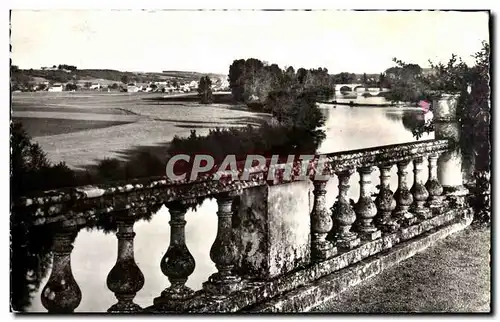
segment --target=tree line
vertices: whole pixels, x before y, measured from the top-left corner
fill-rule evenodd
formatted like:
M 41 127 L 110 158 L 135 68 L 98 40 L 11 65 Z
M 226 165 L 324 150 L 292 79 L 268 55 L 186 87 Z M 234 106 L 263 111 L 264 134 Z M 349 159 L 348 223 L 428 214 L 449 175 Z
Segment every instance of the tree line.
M 327 68 L 310 69 L 300 68 L 296 71 L 292 66 L 282 69 L 276 64 L 270 64 L 254 58 L 234 60 L 229 69 L 228 79 L 230 86 L 233 98 L 236 102 L 255 103 L 264 104 L 269 96 L 271 92 L 287 91 L 306 92 L 313 91 L 325 94 L 333 93 L 334 83 L 334 78 L 328 74 Z

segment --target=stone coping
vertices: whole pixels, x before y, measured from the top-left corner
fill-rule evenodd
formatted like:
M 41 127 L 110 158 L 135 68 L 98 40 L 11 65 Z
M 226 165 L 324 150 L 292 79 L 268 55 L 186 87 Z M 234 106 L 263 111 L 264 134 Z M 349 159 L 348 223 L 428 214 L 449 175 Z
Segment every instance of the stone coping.
M 127 210 L 130 216 L 134 216 L 136 212 L 152 206 L 164 204 L 174 201 L 183 201 L 187 203 L 194 203 L 201 198 L 211 197 L 224 193 L 236 192 L 249 188 L 266 185 L 276 185 L 305 179 L 293 177 L 288 181 L 268 181 L 266 175 L 269 170 L 267 166 L 244 169 L 250 173 L 249 180 L 242 181 L 223 180 L 214 180 L 211 174 L 189 183 L 167 181 L 166 177 L 155 177 L 91 186 L 84 186 L 46 191 L 20 198 L 14 201 L 12 207 L 14 212 L 20 211 L 32 213 L 34 217 L 32 224 L 39 225 L 81 218 L 94 218 L 104 215 L 111 215 L 116 212 Z M 450 142 L 446 140 L 427 140 L 418 142 L 392 145 L 327 154 L 323 165 L 324 173 L 332 176 L 337 172 L 358 167 L 367 167 L 379 165 L 390 165 L 434 153 L 441 153 L 450 149 Z M 284 169 L 288 164 L 280 164 L 275 168 L 277 172 Z M 300 168 L 301 161 L 290 164 L 294 169 Z
M 454 209 L 445 206 L 443 210 L 435 210 L 435 216 L 411 226 L 401 229 L 397 232 L 384 234 L 381 238 L 365 243 L 354 249 L 343 253 L 321 262 L 314 263 L 306 267 L 300 268 L 290 273 L 265 281 L 259 281 L 243 280 L 243 286 L 241 290 L 237 291 L 222 299 L 210 297 L 203 291 L 197 291 L 195 296 L 191 299 L 182 303 L 177 303 L 175 312 L 170 307 L 152 306 L 144 309 L 144 313 L 170 313 L 177 312 L 200 313 L 229 313 L 243 310 L 256 311 L 275 311 L 274 307 L 280 307 L 274 304 L 273 299 L 286 293 L 308 285 L 319 279 L 358 263 L 363 263 L 366 259 L 396 248 L 405 241 L 412 242 L 411 240 L 425 233 L 437 228 L 455 223 L 467 216 L 472 217 L 472 210 L 466 207 Z

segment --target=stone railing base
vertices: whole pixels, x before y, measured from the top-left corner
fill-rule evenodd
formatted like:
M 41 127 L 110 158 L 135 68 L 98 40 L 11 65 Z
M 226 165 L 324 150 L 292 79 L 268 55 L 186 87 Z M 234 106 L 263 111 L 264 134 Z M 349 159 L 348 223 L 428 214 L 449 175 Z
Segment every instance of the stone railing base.
M 354 286 L 409 258 L 430 246 L 437 241 L 465 228 L 472 222 L 472 211 L 469 209 L 462 209 L 463 216 L 454 220 L 449 223 L 426 232 L 410 240 L 405 241 L 384 252 L 378 254 L 349 267 L 317 280 L 297 289 L 259 305 L 243 311 L 246 312 L 307 312 L 315 307 L 328 301 L 349 288 Z
M 231 294 L 224 298 L 211 298 L 200 291 L 187 303 L 185 312 L 199 313 L 210 312 L 225 313 L 242 311 L 249 312 L 301 312 L 309 310 L 348 288 L 415 254 L 429 246 L 435 241 L 464 228 L 470 224 L 473 216 L 471 208 L 459 208 L 451 209 L 447 207 L 431 218 L 393 233 L 385 234 L 380 238 L 366 243 L 354 249 L 341 253 L 337 256 L 295 271 L 268 281 L 243 281 L 242 289 Z M 151 313 L 168 313 L 160 308 L 151 306 L 144 311 Z

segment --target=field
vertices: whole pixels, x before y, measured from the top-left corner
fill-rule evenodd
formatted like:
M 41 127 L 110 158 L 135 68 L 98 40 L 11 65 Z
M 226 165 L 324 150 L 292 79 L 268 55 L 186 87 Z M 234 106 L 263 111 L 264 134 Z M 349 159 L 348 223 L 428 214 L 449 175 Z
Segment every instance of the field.
M 182 96 L 163 99 L 161 94 L 137 93 L 100 93 L 66 92 L 58 93 L 39 92 L 35 93 L 14 93 L 12 100 L 12 119 L 23 122 L 27 131 L 41 146 L 53 162 L 65 161 L 69 167 L 83 169 L 105 158 L 117 158 L 125 159 L 137 151 L 147 149 L 161 152 L 175 136 L 188 136 L 191 130 L 195 130 L 199 133 L 208 133 L 209 129 L 219 127 L 230 127 L 252 125 L 259 125 L 267 119 L 268 115 L 248 111 L 245 106 L 219 103 L 208 105 L 203 105 Z

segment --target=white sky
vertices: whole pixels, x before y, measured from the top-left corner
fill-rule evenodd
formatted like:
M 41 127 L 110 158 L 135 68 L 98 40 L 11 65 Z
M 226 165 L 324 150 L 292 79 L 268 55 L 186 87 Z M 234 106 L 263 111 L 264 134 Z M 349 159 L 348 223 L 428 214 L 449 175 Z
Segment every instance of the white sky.
M 81 69 L 94 68 L 140 71 L 184 70 L 227 74 L 230 65 L 234 59 L 255 57 L 278 65 L 310 68 L 327 67 L 330 73 L 338 73 L 343 71 L 359 73 L 378 73 L 393 65 L 392 56 L 427 68 L 429 59 L 436 61 L 446 61 L 454 52 L 468 62 L 472 62 L 471 55 L 480 49 L 480 41 L 489 39 L 488 16 L 487 12 L 412 12 L 296 11 L 275 12 L 269 11 L 159 11 L 117 10 L 113 11 L 81 10 L 49 10 L 33 11 L 13 10 L 11 25 L 12 62 L 22 68 L 37 68 L 61 64 L 72 64 Z

